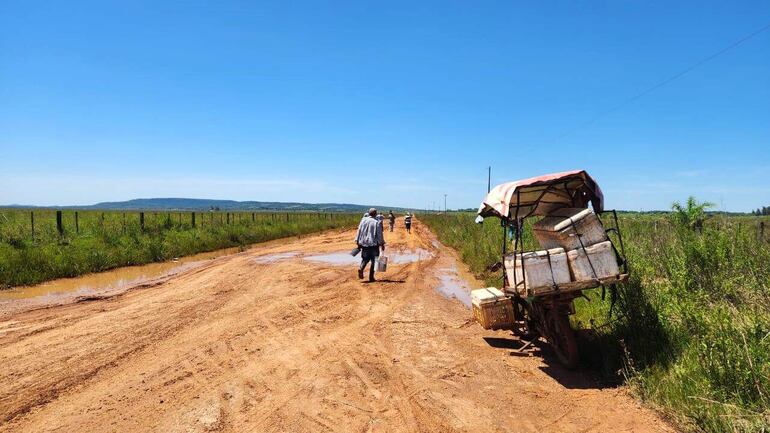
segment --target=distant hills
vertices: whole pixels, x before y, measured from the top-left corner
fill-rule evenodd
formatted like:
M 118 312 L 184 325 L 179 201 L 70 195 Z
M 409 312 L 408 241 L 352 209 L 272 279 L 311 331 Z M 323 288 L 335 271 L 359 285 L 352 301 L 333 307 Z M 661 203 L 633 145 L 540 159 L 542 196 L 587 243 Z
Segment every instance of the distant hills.
M 364 212 L 371 207 L 375 207 L 381 212 L 392 210 L 400 212 L 419 209 L 399 207 L 342 203 L 318 203 L 243 201 L 208 199 L 182 198 L 141 198 L 124 201 L 108 202 L 102 202 L 91 205 L 77 206 L 39 206 L 12 204 L 8 205 L 0 205 L 0 208 L 27 208 L 60 209 L 105 210 L 127 210 L 136 211 L 145 210 L 149 211 L 162 210 L 207 211 L 213 209 L 223 211 L 271 211 L 280 212 L 295 211 L 318 212 Z M 618 210 L 619 213 L 636 214 L 669 214 L 669 210 L 638 211 L 628 210 Z M 726 215 L 731 216 L 750 215 L 750 213 L 740 212 L 710 211 L 709 215 Z M 451 212 L 476 212 L 477 208 L 449 210 Z
M 41 207 L 63 209 L 89 209 L 112 210 L 203 210 L 217 209 L 223 211 L 306 211 L 329 212 L 364 212 L 373 206 L 366 205 L 339 203 L 313 203 L 244 201 L 188 198 L 144 198 L 113 202 L 104 202 L 83 206 L 34 206 L 12 205 L 5 207 L 19 207 L 28 208 Z M 374 206 L 381 211 L 406 209 L 401 207 Z

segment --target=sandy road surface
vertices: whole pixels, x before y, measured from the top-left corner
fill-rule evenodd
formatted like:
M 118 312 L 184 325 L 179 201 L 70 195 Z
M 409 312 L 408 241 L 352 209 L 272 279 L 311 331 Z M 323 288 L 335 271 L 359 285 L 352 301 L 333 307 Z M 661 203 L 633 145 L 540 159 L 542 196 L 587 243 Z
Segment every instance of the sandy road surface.
M 389 267 L 385 281 L 369 284 L 358 282 L 351 267 L 335 266 L 286 255 L 272 261 L 263 259 L 283 252 L 318 253 L 350 250 L 352 231 L 330 233 L 268 245 L 216 260 L 153 285 L 144 286 L 110 298 L 14 314 L 0 318 L 0 431 L 111 431 L 344 432 L 563 431 L 669 431 L 656 416 L 633 401 L 622 389 L 596 389 L 589 380 L 535 357 L 512 357 L 506 340 L 486 340 L 481 337 L 512 338 L 505 332 L 486 332 L 469 320 L 470 312 L 461 302 L 445 298 L 436 292 L 438 270 L 454 265 L 450 253 L 431 244 L 432 235 L 418 223 L 411 237 L 401 231 L 386 235 L 391 250 L 422 248 L 433 254 L 426 260 Z

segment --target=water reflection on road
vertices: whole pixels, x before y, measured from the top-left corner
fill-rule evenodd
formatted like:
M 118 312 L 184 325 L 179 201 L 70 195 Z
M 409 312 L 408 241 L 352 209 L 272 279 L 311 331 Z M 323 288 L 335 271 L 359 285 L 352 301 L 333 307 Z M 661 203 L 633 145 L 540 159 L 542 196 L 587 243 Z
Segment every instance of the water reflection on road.
M 203 261 L 239 252 L 241 248 L 235 247 L 197 254 L 165 262 L 134 266 L 122 267 L 102 272 L 83 275 L 78 277 L 58 279 L 32 286 L 22 286 L 6 290 L 0 290 L 0 301 L 15 300 L 74 293 L 86 295 L 93 292 L 97 289 L 118 289 L 136 284 L 142 281 L 160 277 L 183 269 L 192 263 Z
M 387 256 L 389 264 L 408 264 L 427 259 L 432 257 L 432 253 L 423 249 L 418 248 L 413 250 L 390 251 L 386 250 L 383 254 Z M 361 262 L 360 254 L 357 256 L 353 256 L 348 252 L 333 252 L 302 257 L 306 260 L 331 264 L 338 266 L 357 264 Z

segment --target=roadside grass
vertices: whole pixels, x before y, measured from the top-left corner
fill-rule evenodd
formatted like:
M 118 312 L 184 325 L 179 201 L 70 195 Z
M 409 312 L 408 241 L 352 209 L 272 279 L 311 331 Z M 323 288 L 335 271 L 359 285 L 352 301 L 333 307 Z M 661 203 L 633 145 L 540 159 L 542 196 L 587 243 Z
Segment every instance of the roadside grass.
M 598 370 L 607 381 L 625 381 L 639 397 L 663 413 L 684 430 L 716 432 L 770 432 L 770 241 L 770 236 L 762 240 L 758 229 L 762 217 L 712 217 L 698 231 L 663 216 L 621 215 L 620 219 L 631 275 L 630 282 L 620 289 L 610 316 L 611 296 L 601 299 L 601 289 L 586 291 L 591 301 L 576 300 L 577 313 L 571 320 L 582 336 L 580 342 L 584 365 Z M 501 260 L 502 230 L 496 219 L 489 219 L 481 226 L 473 223 L 474 215 L 467 212 L 444 215 L 424 215 L 419 218 L 437 234 L 441 242 L 456 249 L 471 269 L 489 285 L 501 286 L 501 273 L 486 271 L 487 266 Z M 527 248 L 537 248 L 527 226 Z
M 359 214 L 275 213 L 196 213 L 195 228 L 192 223 L 192 212 L 145 213 L 145 224 L 142 230 L 138 212 L 116 212 L 78 211 L 78 223 L 76 231 L 73 210 L 63 213 L 64 233 L 60 236 L 56 224 L 55 211 L 35 209 L 35 234 L 33 239 L 31 229 L 30 210 L 0 209 L 0 289 L 14 286 L 35 284 L 52 279 L 102 271 L 122 266 L 145 264 L 223 248 L 241 246 L 291 236 L 301 235 L 329 229 L 353 227 L 360 219 Z

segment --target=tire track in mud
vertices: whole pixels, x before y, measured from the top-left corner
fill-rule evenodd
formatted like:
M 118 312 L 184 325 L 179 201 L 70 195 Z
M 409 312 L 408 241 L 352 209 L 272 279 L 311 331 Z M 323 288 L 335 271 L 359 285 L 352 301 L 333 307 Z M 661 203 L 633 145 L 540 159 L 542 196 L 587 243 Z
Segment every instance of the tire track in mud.
M 469 321 L 470 313 L 461 303 L 441 297 L 434 289 L 438 285 L 437 272 L 453 259 L 418 222 L 409 236 L 402 230 L 386 234 L 389 252 L 420 248 L 432 253 L 422 261 L 390 266 L 382 281 L 370 284 L 357 281 L 354 266 L 336 266 L 307 260 L 302 257 L 350 250 L 352 231 L 333 232 L 254 248 L 108 299 L 11 314 L 0 321 L 0 431 L 263 431 L 448 432 L 473 431 L 665 431 L 669 429 L 651 412 L 640 407 L 621 390 L 569 389 L 558 380 L 564 372 L 538 358 L 516 358 L 485 343 L 481 337 L 512 338 L 504 333 L 484 331 Z

